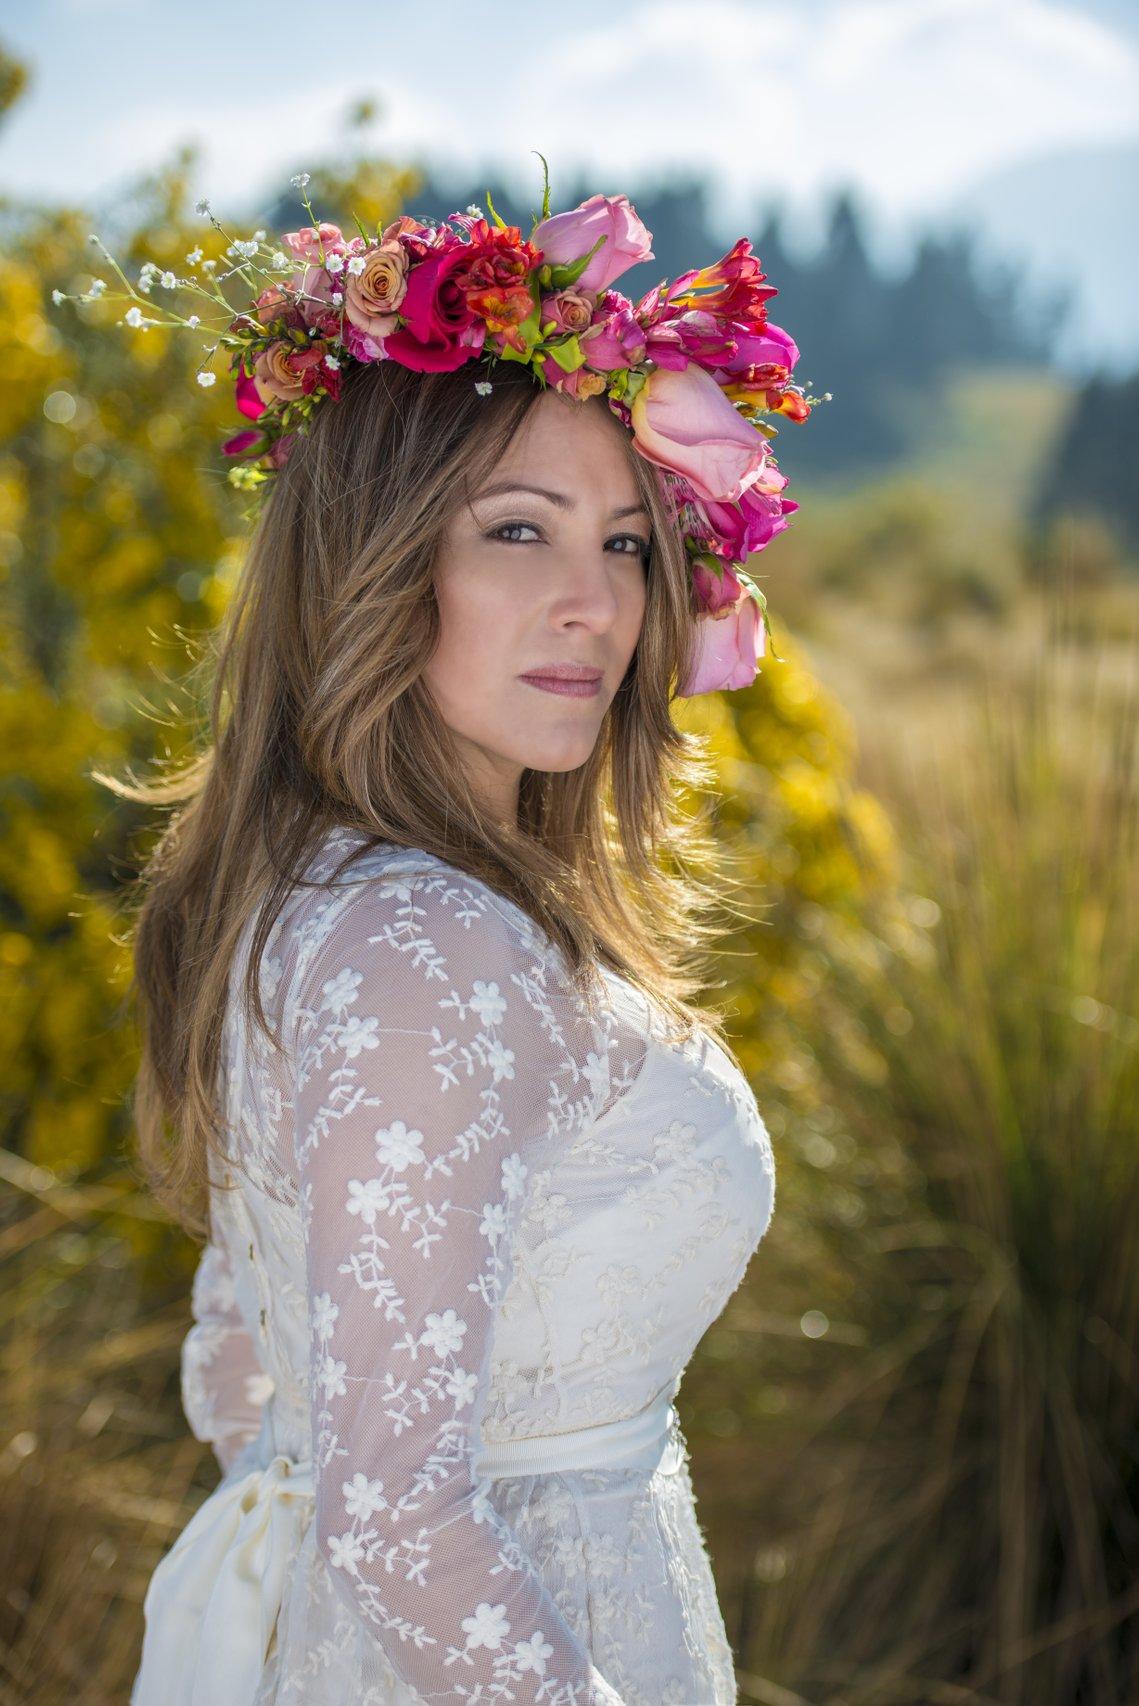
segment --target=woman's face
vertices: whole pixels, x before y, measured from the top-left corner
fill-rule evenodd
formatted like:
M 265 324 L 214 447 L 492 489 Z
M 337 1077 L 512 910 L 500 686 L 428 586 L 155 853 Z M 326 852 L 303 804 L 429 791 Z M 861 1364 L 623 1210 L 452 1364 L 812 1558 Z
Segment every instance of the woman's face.
M 540 395 L 494 474 L 450 520 L 435 572 L 442 638 L 424 673 L 438 710 L 457 738 L 473 788 L 503 822 L 515 824 L 522 769 L 555 772 L 574 770 L 590 758 L 606 713 L 635 652 L 644 616 L 650 521 L 627 458 L 626 430 L 604 405 L 578 402 L 548 390 Z M 541 672 L 557 665 L 582 665 L 597 679 L 573 693 L 551 691 Z

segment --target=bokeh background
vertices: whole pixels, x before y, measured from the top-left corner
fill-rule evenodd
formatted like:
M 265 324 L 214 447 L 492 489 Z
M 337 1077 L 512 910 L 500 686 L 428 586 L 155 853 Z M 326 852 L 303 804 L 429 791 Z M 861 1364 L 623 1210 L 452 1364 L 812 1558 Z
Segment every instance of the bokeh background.
M 767 591 L 777 649 L 751 689 L 684 704 L 685 724 L 711 734 L 718 760 L 716 828 L 751 876 L 757 920 L 724 940 L 721 973 L 733 1005 L 733 1039 L 770 1126 L 779 1168 L 775 1219 L 744 1281 L 687 1372 L 679 1403 L 744 1706 L 1107 1706 L 1139 1698 L 1139 459 L 1138 14 L 1130 0 L 754 0 L 477 8 L 421 0 L 409 10 L 45 0 L 0 12 L 0 812 L 0 1359 L 0 1702 L 126 1702 L 149 1572 L 219 1474 L 179 1410 L 178 1357 L 198 1249 L 155 1210 L 138 1184 L 125 1101 L 135 1065 L 123 896 L 159 825 L 94 780 L 191 754 L 202 730 L 193 673 L 240 564 L 247 527 L 216 446 L 238 423 L 227 386 L 194 387 L 192 339 L 115 328 L 113 312 L 51 305 L 51 289 L 86 290 L 97 230 L 132 271 L 148 258 L 173 267 L 210 232 L 193 207 L 203 193 L 235 233 L 304 223 L 289 176 L 307 169 L 323 217 L 441 216 L 486 196 L 528 229 L 547 157 L 555 210 L 596 191 L 628 193 L 654 235 L 656 259 L 620 282 L 632 296 L 749 235 L 778 294 L 769 313 L 801 346 L 797 377 L 833 397 L 803 424 L 783 423 L 775 449 L 801 511 L 752 569 Z

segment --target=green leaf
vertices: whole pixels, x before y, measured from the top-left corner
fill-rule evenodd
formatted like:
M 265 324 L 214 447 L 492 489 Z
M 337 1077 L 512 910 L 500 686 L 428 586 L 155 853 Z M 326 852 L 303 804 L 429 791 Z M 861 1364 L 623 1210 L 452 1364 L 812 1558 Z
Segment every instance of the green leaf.
M 501 218 L 494 207 L 489 188 L 485 193 L 485 199 L 495 225 L 500 229 L 506 229 L 506 221 Z
M 563 342 L 547 345 L 545 352 L 567 373 L 572 373 L 583 365 L 586 359 L 585 353 L 581 349 L 577 334 L 571 334 Z
M 542 162 L 544 179 L 543 212 L 543 219 L 550 217 L 550 197 L 548 165 L 544 157 L 539 151 L 533 150 Z

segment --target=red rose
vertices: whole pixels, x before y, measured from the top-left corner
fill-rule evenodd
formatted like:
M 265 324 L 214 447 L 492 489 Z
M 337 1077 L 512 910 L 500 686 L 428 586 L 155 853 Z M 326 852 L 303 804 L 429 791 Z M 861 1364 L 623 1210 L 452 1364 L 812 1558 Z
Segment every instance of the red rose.
M 416 371 L 453 371 L 480 352 L 485 338 L 485 326 L 478 322 L 466 299 L 465 280 L 470 261 L 467 245 L 457 245 L 429 252 L 409 269 L 406 291 L 398 312 L 407 323 L 384 337 L 385 355 Z

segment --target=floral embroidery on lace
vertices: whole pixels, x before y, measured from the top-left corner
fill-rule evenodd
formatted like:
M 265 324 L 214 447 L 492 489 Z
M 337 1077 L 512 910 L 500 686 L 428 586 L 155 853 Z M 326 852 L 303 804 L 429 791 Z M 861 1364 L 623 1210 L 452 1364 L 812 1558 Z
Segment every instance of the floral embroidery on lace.
M 227 1014 L 229 1127 L 242 1163 L 236 1191 L 216 1194 L 183 1355 L 183 1401 L 194 1433 L 213 1442 L 224 1467 L 270 1447 L 313 1458 L 314 1516 L 288 1569 L 288 1585 L 255 1706 L 414 1706 L 443 1699 L 475 1706 L 730 1706 L 736 1699 L 732 1660 L 685 1463 L 665 1473 L 615 1468 L 476 1480 L 478 1447 L 634 1417 L 678 1384 L 693 1348 L 739 1282 L 773 1212 L 775 1164 L 751 1090 L 730 1055 L 706 1039 L 665 1043 L 641 994 L 607 973 L 611 1001 L 595 1011 L 571 988 L 559 955 L 523 912 L 481 882 L 425 853 L 383 847 L 364 854 L 334 888 L 302 891 L 283 909 L 261 958 L 262 995 L 290 1045 L 283 1057 Z M 325 877 L 347 849 L 339 835 L 326 848 Z

